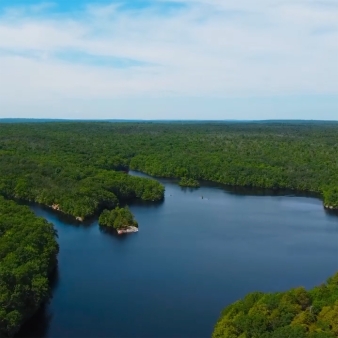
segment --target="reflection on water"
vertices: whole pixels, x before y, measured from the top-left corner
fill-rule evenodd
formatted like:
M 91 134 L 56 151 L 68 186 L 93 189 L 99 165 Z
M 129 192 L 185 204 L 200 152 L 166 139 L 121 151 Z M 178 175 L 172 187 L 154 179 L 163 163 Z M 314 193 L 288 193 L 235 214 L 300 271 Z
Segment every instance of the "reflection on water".
M 44 304 L 33 317 L 25 324 L 23 326 L 21 330 L 15 337 L 26 338 L 44 337 L 47 335 L 49 324 L 52 319 L 52 315 L 48 313 L 48 307 Z
M 325 209 L 326 214 L 329 216 L 336 217 L 334 218 L 338 217 L 338 210 L 335 210 Z
M 47 336 L 48 328 L 49 330 L 49 325 L 53 317 L 48 308 L 48 302 L 42 306 L 28 322 L 23 325 L 19 333 L 14 337 L 19 338 L 28 338 L 43 337 Z M 59 271 L 57 267 L 53 272 L 50 277 L 51 293 L 57 288 L 59 280 Z

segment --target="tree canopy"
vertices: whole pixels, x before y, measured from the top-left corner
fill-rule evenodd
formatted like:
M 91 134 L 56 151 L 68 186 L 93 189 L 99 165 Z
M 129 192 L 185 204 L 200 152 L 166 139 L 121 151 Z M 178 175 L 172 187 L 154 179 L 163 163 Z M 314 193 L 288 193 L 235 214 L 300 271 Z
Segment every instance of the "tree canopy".
M 20 327 L 23 322 L 28 318 L 38 309 L 42 302 L 46 301 L 50 295 L 50 290 L 48 278 L 49 273 L 53 270 L 57 262 L 58 246 L 56 240 L 56 232 L 51 224 L 42 218 L 36 217 L 27 206 L 20 206 L 13 202 L 6 200 L 0 196 L 0 337 L 8 335 L 13 335 Z
M 185 177 L 182 177 L 179 183 L 180 186 L 185 187 L 199 187 L 200 185 L 198 181 L 194 179 Z
M 122 171 L 128 168 L 138 170 L 154 176 L 182 178 L 186 180 L 206 180 L 230 185 L 268 188 L 275 189 L 291 189 L 318 193 L 323 199 L 325 205 L 338 208 L 338 123 L 310 122 L 230 123 L 159 123 L 56 122 L 52 123 L 0 124 L 0 194 L 30 200 L 49 205 L 56 203 L 65 212 L 75 216 L 86 217 L 106 208 L 112 209 L 120 199 L 139 198 L 145 200 L 157 200 L 163 198 L 163 187 L 157 182 L 137 177 L 130 177 Z
M 308 291 L 301 287 L 290 290 L 286 292 L 272 293 L 266 293 L 256 292 L 248 294 L 245 298 L 230 305 L 224 309 L 219 320 L 216 325 L 213 334 L 212 338 L 283 338 L 287 337 L 298 338 L 331 338 L 338 337 L 338 272 L 333 277 L 329 278 L 326 284 L 314 288 Z
M 116 229 L 119 229 L 124 228 L 129 226 L 133 226 L 137 227 L 139 225 L 138 224 L 134 218 L 128 207 L 124 208 L 116 207 L 116 208 L 110 211 L 108 210 L 104 210 L 101 214 L 99 218 L 99 225 L 108 227 L 112 227 Z

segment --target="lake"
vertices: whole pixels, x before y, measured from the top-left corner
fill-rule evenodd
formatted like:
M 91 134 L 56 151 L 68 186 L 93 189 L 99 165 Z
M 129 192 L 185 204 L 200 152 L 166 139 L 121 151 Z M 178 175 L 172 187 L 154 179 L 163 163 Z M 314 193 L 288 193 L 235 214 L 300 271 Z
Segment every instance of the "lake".
M 146 203 L 132 204 L 130 208 L 139 223 L 139 233 L 119 236 L 101 231 L 96 220 L 81 225 L 51 210 L 35 205 L 31 206 L 35 213 L 53 223 L 58 231 L 60 248 L 58 271 L 53 282 L 53 297 L 50 304 L 46 306 L 22 328 L 19 337 L 73 337 L 144 337 L 148 338 L 173 337 L 210 337 L 221 310 L 227 305 L 253 291 L 281 291 L 301 285 L 310 288 L 321 283 L 338 270 L 338 217 L 325 211 L 320 200 L 315 198 L 287 195 L 279 196 L 266 191 L 233 191 L 221 186 L 206 184 L 198 189 L 180 188 L 175 181 L 160 179 L 166 189 L 164 202 L 153 204 Z

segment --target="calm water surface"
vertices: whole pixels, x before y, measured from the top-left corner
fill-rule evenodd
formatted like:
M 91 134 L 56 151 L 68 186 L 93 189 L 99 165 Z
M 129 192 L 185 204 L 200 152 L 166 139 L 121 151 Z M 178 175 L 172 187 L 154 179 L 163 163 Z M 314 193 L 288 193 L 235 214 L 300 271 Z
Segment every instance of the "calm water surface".
M 195 190 L 181 188 L 170 180 L 161 180 L 166 187 L 165 202 L 158 204 L 143 204 L 129 206 L 139 222 L 139 233 L 120 237 L 101 231 L 96 221 L 83 225 L 79 225 L 49 210 L 36 206 L 31 206 L 36 214 L 53 222 L 58 231 L 60 248 L 58 272 L 54 282 L 53 299 L 22 330 L 19 337 L 147 337 L 209 337 L 222 308 L 252 291 L 278 291 L 301 285 L 310 288 L 324 281 L 338 269 L 338 217 L 325 212 L 319 199 L 289 196 L 261 196 L 237 194 L 220 187 L 205 186 Z

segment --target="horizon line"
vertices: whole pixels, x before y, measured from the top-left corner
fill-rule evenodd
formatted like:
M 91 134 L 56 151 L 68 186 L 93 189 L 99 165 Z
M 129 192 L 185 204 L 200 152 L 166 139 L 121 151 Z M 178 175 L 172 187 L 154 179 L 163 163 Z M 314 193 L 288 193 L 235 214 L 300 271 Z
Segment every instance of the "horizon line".
M 24 118 L 19 117 L 17 118 L 0 118 L 0 123 L 3 121 L 16 121 L 20 120 L 43 121 L 68 121 L 70 122 L 74 121 L 91 122 L 91 121 L 96 122 L 113 122 L 111 121 L 118 122 L 281 122 L 279 121 L 286 122 L 338 122 L 338 120 L 305 119 L 282 119 L 284 118 L 276 119 L 108 119 L 90 119 L 68 118 L 38 118 L 30 117 Z

